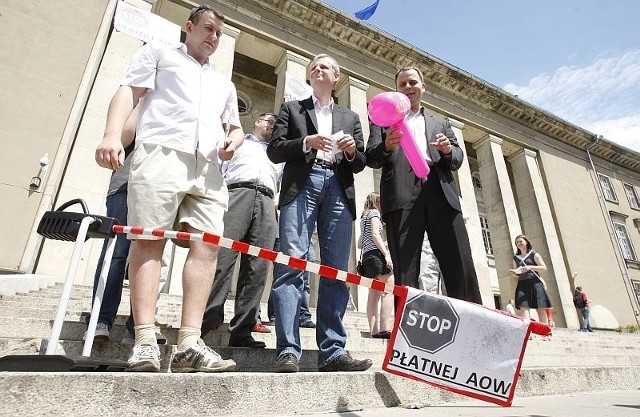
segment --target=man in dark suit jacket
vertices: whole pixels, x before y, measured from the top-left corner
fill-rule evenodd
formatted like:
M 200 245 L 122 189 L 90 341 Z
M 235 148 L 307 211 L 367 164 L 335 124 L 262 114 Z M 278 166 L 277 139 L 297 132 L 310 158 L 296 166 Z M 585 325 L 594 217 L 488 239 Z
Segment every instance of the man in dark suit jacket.
M 310 66 L 310 83 L 314 92 L 308 100 L 285 102 L 279 112 L 267 153 L 273 163 L 285 162 L 279 201 L 280 212 L 279 235 L 282 254 L 307 259 L 313 231 L 317 224 L 321 263 L 342 270 L 347 270 L 352 236 L 352 223 L 356 216 L 354 182 L 353 174 L 362 171 L 366 164 L 361 125 L 357 114 L 334 103 L 331 93 L 340 75 L 339 65 L 332 57 L 323 54 L 315 57 Z M 316 336 L 319 352 L 319 371 L 360 371 L 368 369 L 372 364 L 371 360 L 354 360 L 345 351 L 347 334 L 342 321 L 349 298 L 349 290 L 344 282 L 322 277 L 319 283 Z M 276 360 L 276 372 L 297 372 L 302 351 L 300 341 L 298 317 L 303 288 L 303 272 L 277 263 L 272 293 L 276 320 L 275 326 L 277 339 Z
M 422 242 L 426 231 L 434 253 L 438 260 L 448 296 L 477 303 L 482 303 L 471 253 L 470 243 L 462 215 L 461 205 L 452 173 L 460 167 L 465 156 L 448 121 L 442 118 L 425 114 L 420 101 L 425 88 L 423 75 L 418 68 L 406 67 L 396 73 L 396 90 L 406 95 L 411 103 L 411 112 L 405 119 L 431 169 L 427 179 L 417 178 L 402 149 L 397 146 L 402 139 L 401 131 L 393 127 L 387 129 L 371 124 L 371 132 L 366 151 L 367 164 L 374 169 L 382 168 L 380 184 L 381 208 L 382 219 L 386 223 L 388 243 L 394 266 L 394 274 L 397 284 L 418 288 L 418 281 Z

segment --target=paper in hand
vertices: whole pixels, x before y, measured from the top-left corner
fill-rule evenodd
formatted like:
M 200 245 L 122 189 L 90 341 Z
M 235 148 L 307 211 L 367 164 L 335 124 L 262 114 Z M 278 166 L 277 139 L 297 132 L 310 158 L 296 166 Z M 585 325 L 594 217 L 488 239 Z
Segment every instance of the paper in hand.
M 332 145 L 332 152 L 331 150 L 332 155 L 334 155 L 340 152 L 341 152 L 338 147 L 337 145 L 337 141 L 345 136 L 343 130 L 341 130 L 331 135 Z

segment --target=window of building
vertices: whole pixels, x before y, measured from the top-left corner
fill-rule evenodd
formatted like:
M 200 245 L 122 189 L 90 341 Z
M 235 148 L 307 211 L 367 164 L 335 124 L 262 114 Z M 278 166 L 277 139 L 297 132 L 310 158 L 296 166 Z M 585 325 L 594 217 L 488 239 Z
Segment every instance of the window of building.
M 479 172 L 476 171 L 476 172 L 471 173 L 472 183 L 474 187 L 474 192 L 476 199 L 477 203 L 482 203 L 483 201 L 482 185 Z
M 488 221 L 487 217 L 483 215 L 479 215 L 480 222 L 483 240 L 484 245 L 485 247 L 485 251 L 487 255 L 493 255 L 493 251 L 491 238 L 491 234 L 489 228 Z
M 631 208 L 633 209 L 640 210 L 640 200 L 634 186 L 630 184 L 624 183 L 623 182 L 623 187 Z
M 629 236 L 626 228 L 625 224 L 621 223 L 615 220 L 613 223 L 615 233 L 619 243 L 622 253 L 624 259 L 627 260 L 637 261 L 637 258 Z
M 472 172 L 472 182 L 475 188 L 479 190 L 482 190 L 482 185 L 479 173 L 478 172 L 474 172 L 473 174 Z
M 243 92 L 239 91 L 237 91 L 237 98 L 239 115 L 242 116 L 248 115 L 250 112 L 252 107 L 252 103 L 250 97 L 249 99 L 248 95 Z
M 612 202 L 616 202 L 618 201 L 611 182 L 609 178 L 603 174 L 599 174 L 599 179 L 601 188 L 604 195 L 605 199 Z
M 640 281 L 632 281 L 632 282 L 634 289 L 635 294 L 639 305 L 640 303 Z

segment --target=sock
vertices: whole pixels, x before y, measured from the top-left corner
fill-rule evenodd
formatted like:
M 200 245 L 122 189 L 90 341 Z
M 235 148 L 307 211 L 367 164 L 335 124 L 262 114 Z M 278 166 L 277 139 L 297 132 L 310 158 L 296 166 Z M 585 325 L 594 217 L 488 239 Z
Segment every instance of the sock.
M 158 345 L 155 336 L 155 324 L 148 324 L 146 325 L 134 325 L 135 339 L 135 345 Z
M 189 327 L 181 327 L 178 332 L 178 343 L 177 350 L 180 352 L 186 351 L 188 349 L 196 345 L 201 335 L 200 329 Z

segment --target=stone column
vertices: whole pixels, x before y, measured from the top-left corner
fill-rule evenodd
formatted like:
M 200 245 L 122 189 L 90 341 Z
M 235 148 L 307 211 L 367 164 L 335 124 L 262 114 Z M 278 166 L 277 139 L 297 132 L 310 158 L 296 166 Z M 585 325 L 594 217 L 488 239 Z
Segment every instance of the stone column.
M 360 120 L 362 127 L 362 133 L 365 143 L 365 147 L 369 136 L 369 128 L 367 108 L 367 97 L 366 93 L 370 85 L 349 75 L 342 74 L 335 88 L 335 95 L 340 105 L 349 108 L 359 115 Z M 356 220 L 354 223 L 354 230 L 352 242 L 352 253 L 349 270 L 355 272 L 355 268 L 361 252 L 355 247 L 360 237 L 360 227 L 359 218 L 362 212 L 367 195 L 375 190 L 373 170 L 367 166 L 363 171 L 355 175 L 354 181 L 356 197 Z M 368 294 L 368 289 L 363 287 L 352 287 L 352 295 L 354 303 L 359 311 L 365 311 Z
M 296 77 L 303 82 L 306 82 L 307 76 L 307 66 L 311 63 L 309 59 L 288 50 L 283 50 L 283 51 L 276 64 L 275 72 L 277 75 L 277 79 L 276 92 L 274 104 L 274 113 L 277 114 L 283 101 L 285 87 L 286 75 L 288 74 Z
M 492 135 L 488 135 L 473 145 L 477 152 L 479 171 L 483 188 L 483 197 L 486 208 L 488 221 L 491 233 L 494 252 L 495 266 L 501 294 L 506 300 L 514 297 L 517 280 L 508 272 L 512 267 L 512 261 L 514 250 L 513 239 L 519 234 L 521 229 L 514 197 L 503 154 L 501 147 L 502 139 Z
M 472 255 L 482 297 L 483 305 L 494 308 L 493 293 L 491 286 L 490 275 L 486 253 L 483 240 L 474 188 L 471 175 L 471 171 L 464 142 L 463 131 L 465 126 L 462 122 L 449 118 L 451 125 L 465 156 L 462 166 L 457 171 L 458 186 L 462 200 L 463 214 L 471 246 Z
M 230 79 L 232 75 L 234 60 L 236 42 L 241 33 L 239 29 L 225 24 L 222 37 L 220 39 L 219 45 L 215 52 L 210 58 L 211 63 L 212 63 L 217 71 L 225 75 Z
M 523 149 L 507 159 L 511 164 L 514 179 L 514 183 L 521 215 L 523 228 L 535 249 L 543 258 L 547 266 L 547 272 L 541 274 L 547 284 L 547 289 L 554 308 L 554 320 L 557 325 L 575 329 L 579 329 L 579 321 L 572 300 L 572 295 L 570 283 L 557 233 L 554 217 L 547 197 L 546 188 L 537 163 L 537 153 L 527 149 Z
M 106 194 L 110 178 L 111 172 L 98 166 L 95 161 L 95 149 L 100 144 L 104 132 L 107 109 L 114 94 L 118 88 L 133 54 L 141 47 L 142 42 L 121 32 L 110 30 L 117 2 L 109 2 L 81 80 L 73 106 L 56 153 L 48 155 L 51 161 L 47 180 L 43 187 L 43 198 L 39 206 L 45 210 L 52 210 L 54 202 L 57 206 L 71 199 L 82 198 L 87 204 L 91 214 L 104 214 Z M 62 282 L 65 278 L 74 246 L 66 242 L 44 238 L 35 273 L 51 276 Z M 83 254 L 78 265 L 74 283 L 93 286 L 94 274 L 103 243 L 102 239 L 89 239 L 83 247 Z M 24 253 L 37 253 L 37 246 L 41 240 L 34 229 Z M 143 0 L 129 1 L 134 6 L 148 11 L 152 6 Z M 38 212 L 34 228 L 44 213 Z

